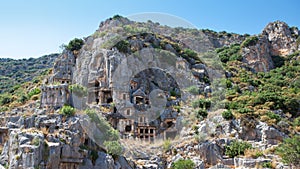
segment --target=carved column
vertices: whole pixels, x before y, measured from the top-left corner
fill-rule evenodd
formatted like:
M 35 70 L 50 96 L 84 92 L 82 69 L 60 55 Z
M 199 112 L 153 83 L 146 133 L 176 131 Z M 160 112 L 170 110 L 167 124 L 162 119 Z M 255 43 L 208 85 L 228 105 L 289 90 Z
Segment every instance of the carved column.
M 59 91 L 57 87 L 55 88 L 54 89 L 53 93 L 54 101 L 54 105 L 55 107 L 59 105 Z
M 63 105 L 67 103 L 67 96 L 65 88 L 62 88 L 60 89 L 61 91 L 62 96 L 61 94 L 61 99 L 62 103 L 61 101 L 62 105 Z
M 45 107 L 47 103 L 47 94 L 45 90 L 45 87 L 42 87 L 42 91 L 41 100 L 41 107 Z

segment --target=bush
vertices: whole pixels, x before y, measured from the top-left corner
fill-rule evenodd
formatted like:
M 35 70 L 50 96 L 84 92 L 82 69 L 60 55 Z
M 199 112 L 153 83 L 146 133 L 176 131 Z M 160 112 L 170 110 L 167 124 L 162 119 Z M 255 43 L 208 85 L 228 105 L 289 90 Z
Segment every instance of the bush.
M 191 86 L 187 88 L 187 91 L 193 95 L 198 95 L 199 93 L 199 88 L 196 86 Z
M 19 102 L 23 104 L 28 100 L 28 97 L 25 95 L 23 94 L 19 97 L 18 102 Z
M 236 60 L 241 61 L 242 59 L 242 55 L 240 53 L 240 45 L 238 44 L 234 44 L 228 47 L 227 46 L 222 48 L 216 49 L 216 53 L 217 52 L 219 57 L 221 61 L 221 62 L 225 63 L 229 61 L 233 61 Z
M 13 100 L 11 95 L 7 94 L 3 94 L 1 95 L 0 96 L 0 105 L 3 106 L 3 105 L 11 103 Z
M 179 160 L 173 163 L 172 162 L 172 167 L 170 168 L 175 169 L 193 169 L 195 167 L 195 163 L 191 160 L 189 159 L 183 160 L 185 159 L 179 159 Z
M 298 117 L 294 119 L 293 124 L 295 126 L 300 126 L 300 117 Z
M 124 18 L 120 15 L 117 14 L 113 16 L 112 19 L 117 20 L 117 19 Z
M 69 88 L 71 92 L 77 96 L 82 97 L 87 96 L 87 92 L 88 94 L 87 88 L 83 86 L 78 84 L 73 84 L 75 85 L 70 85 Z
M 279 146 L 276 150 L 277 154 L 278 154 L 281 156 L 284 163 L 291 164 L 297 167 L 300 167 L 300 136 L 298 135 L 296 135 L 291 138 L 284 139 L 284 142 L 280 145 Z
M 252 148 L 251 144 L 249 144 L 249 143 L 235 140 L 231 142 L 230 145 L 225 147 L 225 154 L 231 158 L 232 158 L 239 155 L 244 155 L 245 150 L 248 149 Z
M 284 57 L 280 56 L 272 56 L 272 59 L 275 67 L 280 67 L 284 65 L 285 59 Z
M 206 109 L 202 109 L 204 108 L 200 109 L 197 111 L 197 116 L 196 114 L 197 118 L 202 118 L 200 117 L 206 118 L 208 114 Z
M 249 37 L 242 42 L 241 47 L 247 47 L 252 46 L 256 44 L 258 40 L 258 37 L 254 36 L 250 36 L 252 37 Z
M 262 165 L 263 168 L 272 168 L 272 166 L 271 162 L 264 162 Z
M 75 108 L 74 108 L 70 106 L 66 105 L 62 107 L 60 111 L 60 113 L 66 116 L 73 116 L 75 113 Z
M 80 50 L 84 43 L 85 42 L 81 39 L 76 38 L 72 40 L 71 40 L 68 45 L 65 46 L 66 49 L 70 51 Z
M 267 116 L 271 119 L 275 119 L 277 123 L 278 122 L 281 120 L 281 116 L 272 112 L 267 112 Z
M 94 122 L 99 130 L 104 134 L 104 137 L 100 139 L 100 143 L 102 139 L 103 143 L 105 141 L 115 141 L 119 140 L 119 134 L 117 130 L 113 129 L 110 125 L 102 116 L 98 115 L 97 114 L 95 110 L 88 109 L 84 111 L 89 117 L 91 120 L 91 122 Z
M 225 110 L 227 111 L 222 112 L 222 117 L 227 120 L 229 120 L 233 118 L 233 115 L 231 111 L 229 110 Z
M 106 149 L 108 154 L 112 155 L 114 157 L 121 155 L 123 151 L 123 149 L 121 145 L 118 141 L 106 141 L 105 140 L 104 145 Z
M 194 109 L 199 108 L 207 109 L 210 108 L 211 104 L 211 101 L 206 99 L 199 99 L 197 100 L 196 100 L 192 102 L 192 106 Z
M 168 139 L 164 141 L 163 144 L 163 148 L 164 152 L 166 152 L 170 150 L 172 145 L 171 146 L 171 141 Z
M 119 51 L 124 53 L 128 53 L 130 49 L 130 45 L 128 41 L 126 40 L 120 40 L 122 41 L 118 42 L 115 46 Z
M 41 90 L 39 88 L 35 88 L 33 89 L 29 92 L 27 97 L 30 99 L 33 95 L 36 95 L 41 93 Z

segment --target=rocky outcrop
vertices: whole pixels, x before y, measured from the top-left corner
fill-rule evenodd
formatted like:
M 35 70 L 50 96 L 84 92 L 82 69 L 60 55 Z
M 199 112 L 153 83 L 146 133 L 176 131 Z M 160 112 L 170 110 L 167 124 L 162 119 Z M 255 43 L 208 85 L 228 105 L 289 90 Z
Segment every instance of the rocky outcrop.
M 80 116 L 68 117 L 58 114 L 39 114 L 42 112 L 38 111 L 34 115 L 30 116 L 19 115 L 4 118 L 1 122 L 1 126 L 8 126 L 8 135 L 7 140 L 3 146 L 3 150 L 0 156 L 0 164 L 7 166 L 11 169 L 28 168 L 36 168 L 59 169 L 75 168 L 84 169 L 97 168 L 118 169 L 122 166 L 124 168 L 132 168 L 128 161 L 125 158 L 121 157 L 115 160 L 96 144 L 85 132 L 81 125 L 80 120 L 85 118 Z M 92 150 L 98 154 L 94 160 L 91 154 Z M 14 128 L 9 127 L 14 125 Z
M 253 45 L 251 45 L 243 47 L 241 53 L 242 51 L 243 61 L 246 63 L 257 72 L 265 72 L 270 70 L 274 68 L 274 64 L 272 58 L 270 50 L 270 44 L 267 38 L 267 36 L 262 36 L 258 38 L 257 42 Z
M 290 28 L 286 23 L 280 21 L 276 21 L 276 22 L 269 23 L 264 29 L 262 33 L 262 35 L 266 35 L 270 44 L 270 54 L 273 56 L 285 56 L 294 53 L 298 48 L 299 50 L 299 44 L 295 43 L 299 35 L 299 31 L 298 28 L 294 27 Z
M 299 50 L 299 32 L 298 28 L 294 27 L 290 27 L 285 23 L 280 21 L 276 21 L 268 24 L 264 29 L 260 35 L 247 38 L 242 44 L 242 50 L 241 52 L 243 56 L 243 61 L 246 63 L 257 72 L 262 71 L 266 72 L 274 68 L 276 64 L 274 58 L 274 57 L 279 56 L 286 56 L 291 54 L 298 50 Z

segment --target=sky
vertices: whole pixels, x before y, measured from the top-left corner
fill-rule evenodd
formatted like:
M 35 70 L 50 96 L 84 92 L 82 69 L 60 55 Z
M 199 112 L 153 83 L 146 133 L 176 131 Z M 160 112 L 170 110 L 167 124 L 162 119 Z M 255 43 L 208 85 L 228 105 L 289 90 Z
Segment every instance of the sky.
M 48 54 L 61 52 L 60 46 L 67 43 L 75 37 L 79 38 L 86 37 L 94 33 L 99 26 L 100 22 L 117 14 L 124 16 L 135 16 L 144 13 L 162 13 L 177 17 L 199 29 L 211 29 L 217 31 L 224 31 L 238 33 L 259 34 L 266 25 L 270 22 L 278 20 L 284 21 L 290 26 L 295 26 L 300 27 L 299 11 L 300 7 L 300 1 L 296 0 L 253 0 L 249 1 L 237 0 L 183 0 L 153 0 L 149 1 L 143 0 L 48 0 L 0 0 L 0 57 L 7 57 L 16 59 L 42 56 Z

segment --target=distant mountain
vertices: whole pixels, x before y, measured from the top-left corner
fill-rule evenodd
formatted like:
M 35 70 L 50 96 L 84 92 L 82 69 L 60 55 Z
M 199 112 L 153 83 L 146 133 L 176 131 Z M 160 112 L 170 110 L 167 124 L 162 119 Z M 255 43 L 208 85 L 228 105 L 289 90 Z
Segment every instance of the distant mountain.
M 44 72 L 53 67 L 53 64 L 55 60 L 59 55 L 60 54 L 49 54 L 51 55 L 46 55 L 38 58 L 20 59 L 17 60 L 8 58 L 0 58 L 0 93 L 2 93 L 10 90 L 15 85 L 30 81 L 34 79 L 34 77 L 41 75 Z

